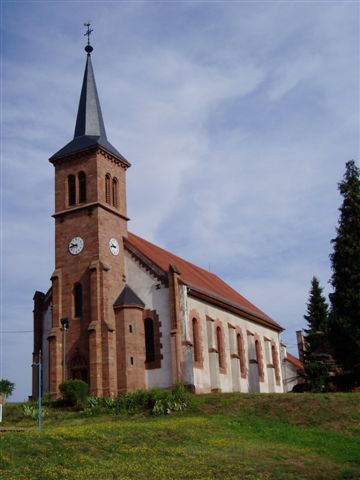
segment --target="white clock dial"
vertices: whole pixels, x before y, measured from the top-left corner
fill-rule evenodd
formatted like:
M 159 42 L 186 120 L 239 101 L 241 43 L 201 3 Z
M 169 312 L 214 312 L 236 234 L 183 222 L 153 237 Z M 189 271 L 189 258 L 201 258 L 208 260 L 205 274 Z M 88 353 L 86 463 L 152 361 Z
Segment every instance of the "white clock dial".
M 80 253 L 83 250 L 84 246 L 84 242 L 82 238 L 80 237 L 75 237 L 70 241 L 69 246 L 69 251 L 72 255 L 76 255 Z
M 119 253 L 119 245 L 118 241 L 114 238 L 111 238 L 109 242 L 109 246 L 110 252 L 114 255 L 118 255 Z

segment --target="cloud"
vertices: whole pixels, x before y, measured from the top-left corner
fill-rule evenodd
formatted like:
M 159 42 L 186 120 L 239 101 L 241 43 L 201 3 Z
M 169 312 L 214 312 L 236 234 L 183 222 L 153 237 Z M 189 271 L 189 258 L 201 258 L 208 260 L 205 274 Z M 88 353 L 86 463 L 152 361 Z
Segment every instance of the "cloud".
M 280 65 L 274 72 L 273 84 L 271 86 L 269 90 L 269 99 L 273 101 L 277 100 L 289 91 L 301 83 L 307 81 L 309 77 L 313 77 L 321 68 L 322 64 L 321 57 L 310 55 L 300 59 L 299 58 L 295 59 L 290 62 Z

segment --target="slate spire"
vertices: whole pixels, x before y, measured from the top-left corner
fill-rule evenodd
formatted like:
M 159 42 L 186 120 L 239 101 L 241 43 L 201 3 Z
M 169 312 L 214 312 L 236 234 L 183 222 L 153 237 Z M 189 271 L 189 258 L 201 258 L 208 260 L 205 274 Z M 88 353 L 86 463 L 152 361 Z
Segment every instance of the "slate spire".
M 91 59 L 90 53 L 88 53 L 86 63 L 81 92 L 77 116 L 74 135 L 74 138 L 84 135 L 93 136 L 102 136 L 107 139 L 100 105 Z
M 91 54 L 93 48 L 88 41 L 85 49 L 87 56 L 78 110 L 73 140 L 53 155 L 50 159 L 51 162 L 56 159 L 96 145 L 100 146 L 118 158 L 128 166 L 130 166 L 130 164 L 107 139 L 101 108 L 96 85 L 94 73 L 91 60 Z

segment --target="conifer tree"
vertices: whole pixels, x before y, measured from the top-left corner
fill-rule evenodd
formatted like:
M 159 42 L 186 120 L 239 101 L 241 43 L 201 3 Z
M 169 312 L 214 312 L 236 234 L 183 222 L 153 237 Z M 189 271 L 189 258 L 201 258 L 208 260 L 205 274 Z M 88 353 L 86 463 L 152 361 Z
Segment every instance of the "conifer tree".
M 320 286 L 318 279 L 315 276 L 312 278 L 309 299 L 307 306 L 307 315 L 303 315 L 308 324 L 308 329 L 305 330 L 305 338 L 308 345 L 307 351 L 311 353 L 320 353 L 319 350 L 323 350 L 322 345 L 323 342 L 319 339 L 327 333 L 328 327 L 328 306 L 322 292 L 323 290 Z
M 343 180 L 339 184 L 339 190 L 343 198 L 337 230 L 337 236 L 332 240 L 333 252 L 330 256 L 333 272 L 331 280 L 333 291 L 330 295 L 332 309 L 330 319 L 330 339 L 336 361 L 344 370 L 354 372 L 358 382 L 360 381 L 360 248 L 360 186 L 359 169 L 353 160 L 346 163 L 346 170 Z
M 322 391 L 326 387 L 331 361 L 331 357 L 329 354 L 329 345 L 327 340 L 328 326 L 328 306 L 322 292 L 323 290 L 320 286 L 318 279 L 314 276 L 311 282 L 311 287 L 309 296 L 309 300 L 307 304 L 307 314 L 303 316 L 307 321 L 309 329 L 305 329 L 305 333 L 306 349 L 304 353 L 304 368 L 305 378 L 309 386 L 312 391 Z

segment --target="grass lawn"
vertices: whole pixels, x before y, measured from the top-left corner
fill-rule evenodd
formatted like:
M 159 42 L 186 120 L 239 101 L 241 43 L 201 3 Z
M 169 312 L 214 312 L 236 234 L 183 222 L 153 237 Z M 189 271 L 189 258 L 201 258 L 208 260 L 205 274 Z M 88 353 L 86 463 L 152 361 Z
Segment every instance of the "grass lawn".
M 159 417 L 149 415 L 89 416 L 82 412 L 51 411 L 44 421 L 42 434 L 37 433 L 35 421 L 22 418 L 20 405 L 5 406 L 2 430 L 23 427 L 25 431 L 1 431 L 0 436 L 0 477 L 7 480 L 15 479 L 34 480 L 69 479 L 74 480 L 147 479 L 245 479 L 249 480 L 360 479 L 360 394 L 290 394 L 284 395 L 213 394 L 194 396 L 192 407 L 185 413 Z

